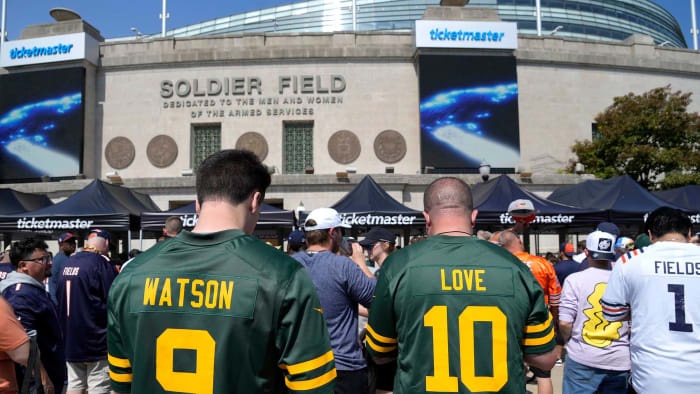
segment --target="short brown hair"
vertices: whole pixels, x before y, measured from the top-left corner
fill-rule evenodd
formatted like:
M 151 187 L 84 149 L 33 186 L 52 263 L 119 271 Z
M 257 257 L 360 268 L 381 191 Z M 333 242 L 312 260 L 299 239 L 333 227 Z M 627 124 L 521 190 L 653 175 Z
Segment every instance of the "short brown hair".
M 307 245 L 319 245 L 324 244 L 330 241 L 330 229 L 320 229 L 318 230 L 305 231 Z M 318 224 L 312 219 L 308 219 L 305 224 L 310 227 L 316 226 Z

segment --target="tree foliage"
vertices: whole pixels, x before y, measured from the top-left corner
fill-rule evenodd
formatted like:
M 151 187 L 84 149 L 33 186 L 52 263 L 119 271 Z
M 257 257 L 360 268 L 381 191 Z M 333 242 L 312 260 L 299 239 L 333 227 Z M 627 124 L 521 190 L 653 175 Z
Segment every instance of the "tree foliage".
M 648 189 L 660 188 L 664 189 L 691 184 L 700 184 L 700 114 L 687 112 L 687 108 L 691 101 L 691 93 L 672 92 L 669 85 L 637 95 L 631 93 L 625 96 L 614 98 L 614 102 L 594 119 L 602 136 L 594 141 L 577 141 L 571 148 L 588 172 L 602 178 L 607 178 L 627 174 Z M 575 161 L 567 168 L 571 173 L 574 169 Z

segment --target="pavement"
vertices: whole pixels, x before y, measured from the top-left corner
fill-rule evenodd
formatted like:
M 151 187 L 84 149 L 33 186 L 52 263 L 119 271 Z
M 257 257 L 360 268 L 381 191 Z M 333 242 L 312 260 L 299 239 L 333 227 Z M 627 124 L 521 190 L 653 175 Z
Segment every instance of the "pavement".
M 562 380 L 564 367 L 562 363 L 562 365 L 555 365 L 552 370 L 551 374 L 553 386 L 553 394 L 562 394 Z M 527 384 L 526 388 L 528 394 L 538 394 L 537 388 L 537 384 Z

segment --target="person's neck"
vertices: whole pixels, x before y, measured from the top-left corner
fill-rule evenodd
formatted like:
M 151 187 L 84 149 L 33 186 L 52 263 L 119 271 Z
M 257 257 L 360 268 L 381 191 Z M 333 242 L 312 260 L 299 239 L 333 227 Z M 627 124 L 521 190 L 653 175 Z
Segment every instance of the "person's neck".
M 332 250 L 330 242 L 323 244 L 317 244 L 309 245 L 306 249 L 307 252 L 313 252 L 330 251 Z
M 669 242 L 688 243 L 688 239 L 683 234 L 679 233 L 668 233 L 656 239 L 656 242 Z
M 240 204 L 236 206 L 224 201 L 207 201 L 201 206 L 197 223 L 191 232 L 196 233 L 210 233 L 236 229 L 245 230 L 245 207 Z
M 606 260 L 589 260 L 589 267 L 591 267 L 606 270 L 611 270 L 611 266 L 610 261 Z
M 472 227 L 470 223 L 462 223 L 464 224 L 442 225 L 432 225 L 430 229 L 429 235 L 433 236 L 435 235 L 458 236 L 473 236 L 473 231 Z

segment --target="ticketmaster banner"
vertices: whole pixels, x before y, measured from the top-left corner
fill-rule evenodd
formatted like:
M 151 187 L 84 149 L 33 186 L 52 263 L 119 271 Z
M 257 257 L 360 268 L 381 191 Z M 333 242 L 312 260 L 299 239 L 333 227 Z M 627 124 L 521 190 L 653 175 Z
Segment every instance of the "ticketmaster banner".
M 93 228 L 98 228 L 111 231 L 127 231 L 130 227 L 130 214 L 88 215 L 62 216 L 31 216 L 24 214 L 14 214 L 12 215 L 0 216 L 0 232 L 22 232 L 45 233 L 58 233 L 68 231 L 85 232 Z
M 7 67 L 21 66 L 33 64 L 50 63 L 85 59 L 93 64 L 97 65 L 99 58 L 99 43 L 92 37 L 84 33 L 73 33 L 69 34 L 13 41 L 7 41 L 3 44 L 0 56 L 0 67 Z
M 466 48 L 489 49 L 517 49 L 518 42 L 517 31 L 517 24 L 509 22 L 480 22 L 458 21 L 424 20 L 417 20 L 415 27 L 415 44 L 417 48 Z

